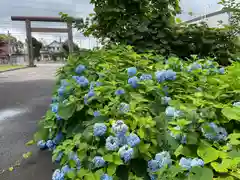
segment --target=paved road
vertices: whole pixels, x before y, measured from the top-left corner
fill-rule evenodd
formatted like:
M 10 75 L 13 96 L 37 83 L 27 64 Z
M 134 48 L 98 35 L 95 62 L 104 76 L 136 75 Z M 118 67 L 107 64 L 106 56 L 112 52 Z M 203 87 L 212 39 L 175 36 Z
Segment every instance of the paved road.
M 0 73 L 0 170 L 7 168 L 16 161 L 21 158 L 22 154 L 29 151 L 33 152 L 32 157 L 24 161 L 21 165 L 12 172 L 6 172 L 0 175 L 0 180 L 51 180 L 51 175 L 54 168 L 51 162 L 51 156 L 50 152 L 40 152 L 35 146 L 27 147 L 24 144 L 31 139 L 37 128 L 37 122 L 45 113 L 51 101 L 51 94 L 55 79 L 54 75 L 57 68 L 61 66 L 60 64 L 42 64 L 35 68 L 30 68 L 2 73 Z

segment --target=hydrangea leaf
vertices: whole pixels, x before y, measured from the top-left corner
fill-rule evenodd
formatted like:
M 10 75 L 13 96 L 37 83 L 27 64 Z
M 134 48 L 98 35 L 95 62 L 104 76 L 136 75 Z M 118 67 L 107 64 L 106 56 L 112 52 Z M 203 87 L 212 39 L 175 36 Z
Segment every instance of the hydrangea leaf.
M 108 175 L 112 176 L 116 171 L 117 165 L 113 163 L 109 163 L 111 164 L 108 164 L 107 171 Z
M 230 138 L 230 144 L 235 145 L 239 145 L 240 143 L 240 133 L 232 133 L 234 134 L 230 134 L 228 137 L 229 140 Z
M 190 172 L 191 172 L 189 178 L 192 180 L 212 180 L 213 178 L 213 173 L 211 169 L 207 168 L 197 167 L 193 167 Z
M 58 113 L 59 116 L 64 119 L 67 120 L 73 115 L 76 109 L 76 105 L 77 104 L 73 103 L 67 105 L 62 103 L 63 104 L 59 104 Z
M 197 151 L 198 156 L 202 158 L 206 164 L 210 162 L 212 162 L 218 159 L 219 155 L 219 151 L 212 147 L 211 145 L 204 141 L 200 141 L 202 142 L 200 143 L 198 148 Z
M 240 121 L 240 108 L 238 107 L 226 107 L 222 109 L 222 111 L 223 115 L 229 119 L 230 120 L 235 120 Z

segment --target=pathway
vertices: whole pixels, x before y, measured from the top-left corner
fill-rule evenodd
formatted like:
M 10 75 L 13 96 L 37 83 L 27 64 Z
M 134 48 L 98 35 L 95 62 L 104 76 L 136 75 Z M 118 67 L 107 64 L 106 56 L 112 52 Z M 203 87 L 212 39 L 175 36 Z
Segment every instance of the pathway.
M 33 154 L 32 157 L 24 161 L 23 164 L 12 172 L 6 172 L 0 175 L 0 180 L 50 180 L 52 172 L 54 168 L 51 162 L 51 152 L 42 152 L 38 150 L 36 146 L 26 147 L 25 143 L 32 139 L 33 135 L 37 129 L 37 122 L 45 113 L 51 101 L 51 95 L 53 86 L 55 82 L 55 78 L 54 75 L 57 68 L 61 66 L 61 64 L 42 64 L 37 67 L 1 73 L 0 74 L 0 170 L 7 168 L 16 161 L 21 158 L 22 154 L 32 150 Z

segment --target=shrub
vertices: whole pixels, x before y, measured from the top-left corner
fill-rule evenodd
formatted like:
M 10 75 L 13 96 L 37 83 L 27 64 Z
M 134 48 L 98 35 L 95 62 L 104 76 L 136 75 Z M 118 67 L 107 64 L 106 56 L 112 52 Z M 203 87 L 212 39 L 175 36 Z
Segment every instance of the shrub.
M 166 60 L 161 56 L 149 54 L 138 54 L 129 47 L 117 46 L 107 50 L 105 49 L 89 52 L 81 56 L 70 58 L 67 64 L 59 72 L 59 77 L 51 106 L 46 115 L 40 122 L 39 132 L 35 136 L 36 140 L 40 140 L 38 144 L 41 149 L 47 148 L 53 151 L 53 161 L 60 163 L 60 168 L 53 173 L 53 180 L 72 179 L 99 179 L 103 180 L 114 179 L 167 179 L 204 179 L 209 180 L 215 178 L 219 179 L 223 178 L 236 179 L 240 176 L 239 170 L 240 156 L 239 148 L 240 140 L 239 126 L 240 114 L 240 82 L 239 78 L 240 70 L 240 63 L 234 63 L 226 69 L 219 67 L 217 63 L 210 59 L 198 59 L 192 55 L 194 63 L 181 61 L 178 57 L 170 57 Z

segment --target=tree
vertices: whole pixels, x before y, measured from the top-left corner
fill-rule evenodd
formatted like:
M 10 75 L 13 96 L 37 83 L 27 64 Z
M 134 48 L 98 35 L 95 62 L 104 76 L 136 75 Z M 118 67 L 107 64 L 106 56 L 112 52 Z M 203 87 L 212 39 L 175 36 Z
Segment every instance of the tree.
M 230 14 L 230 26 L 227 27 L 231 30 L 230 31 L 234 36 L 237 35 L 239 36 L 240 34 L 240 1 L 238 0 L 222 0 L 218 3 L 221 4 L 225 7 L 223 9 L 228 11 Z
M 69 54 L 69 49 L 68 40 L 66 40 L 62 45 L 62 47 L 63 51 L 67 54 Z M 78 51 L 79 49 L 78 45 L 74 43 L 73 44 L 73 51 Z
M 32 37 L 32 41 L 33 51 L 33 59 L 40 57 L 40 51 L 42 47 L 43 46 L 41 42 L 36 39 L 37 38 Z

